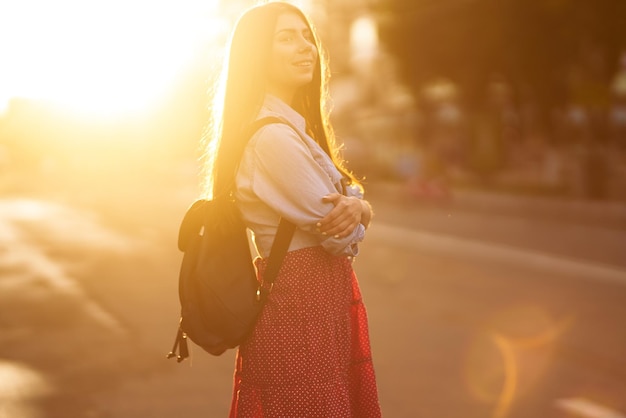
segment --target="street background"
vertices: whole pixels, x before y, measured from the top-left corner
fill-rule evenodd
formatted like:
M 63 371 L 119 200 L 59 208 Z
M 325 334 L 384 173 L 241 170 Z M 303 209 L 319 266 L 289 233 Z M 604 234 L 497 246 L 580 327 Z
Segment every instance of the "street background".
M 626 417 L 626 33 L 622 23 L 626 10 L 621 1 L 581 2 L 570 0 L 526 2 L 468 1 L 328 0 L 298 2 L 310 11 L 330 54 L 332 71 L 333 121 L 349 165 L 363 181 L 376 215 L 355 264 L 369 316 L 373 352 L 383 412 L 387 417 L 470 418 Z M 44 2 L 0 6 L 0 41 L 3 64 L 0 73 L 0 418 L 97 417 L 224 417 L 229 407 L 234 350 L 215 358 L 193 346 L 192 359 L 181 364 L 164 359 L 174 340 L 178 319 L 177 275 L 181 257 L 175 242 L 182 214 L 201 192 L 199 143 L 209 115 L 208 92 L 231 23 L 249 1 L 80 4 L 66 0 L 53 7 Z

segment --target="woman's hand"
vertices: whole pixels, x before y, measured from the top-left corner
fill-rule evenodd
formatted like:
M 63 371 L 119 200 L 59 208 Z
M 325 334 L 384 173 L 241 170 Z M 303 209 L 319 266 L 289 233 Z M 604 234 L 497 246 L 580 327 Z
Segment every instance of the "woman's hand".
M 368 224 L 371 212 L 368 204 L 356 197 L 347 197 L 338 193 L 333 193 L 323 197 L 323 201 L 332 203 L 335 207 L 322 219 L 317 224 L 318 231 L 325 235 L 333 236 L 337 238 L 343 238 L 352 233 L 359 223 L 363 223 L 362 220 L 367 220 Z

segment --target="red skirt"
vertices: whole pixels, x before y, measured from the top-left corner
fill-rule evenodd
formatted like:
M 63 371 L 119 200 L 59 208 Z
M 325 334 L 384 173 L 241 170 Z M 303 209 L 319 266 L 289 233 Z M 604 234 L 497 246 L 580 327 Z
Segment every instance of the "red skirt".
M 381 417 L 375 376 L 371 356 L 367 316 L 351 261 L 346 257 L 332 256 L 319 246 L 289 252 L 286 256 L 275 284 L 251 337 L 238 348 L 234 378 L 234 390 L 230 413 L 230 418 L 360 417 L 358 418 Z M 263 275 L 266 261 L 257 258 L 259 277 Z

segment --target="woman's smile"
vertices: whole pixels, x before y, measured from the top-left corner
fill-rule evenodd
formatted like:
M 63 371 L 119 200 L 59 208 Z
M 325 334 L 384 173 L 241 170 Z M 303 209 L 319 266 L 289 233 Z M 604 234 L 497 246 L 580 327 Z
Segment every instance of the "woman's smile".
M 309 59 L 310 60 L 304 60 L 295 62 L 294 65 L 298 66 L 299 67 L 312 67 L 313 63 L 313 61 Z

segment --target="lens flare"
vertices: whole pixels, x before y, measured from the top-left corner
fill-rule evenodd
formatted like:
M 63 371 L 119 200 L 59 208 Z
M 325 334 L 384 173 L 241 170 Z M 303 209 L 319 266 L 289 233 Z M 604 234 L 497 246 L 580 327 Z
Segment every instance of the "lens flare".
M 479 401 L 493 406 L 492 418 L 503 418 L 507 416 L 516 400 L 535 387 L 550 365 L 552 355 L 557 347 L 559 339 L 573 323 L 573 316 L 568 316 L 558 320 L 553 318 L 541 308 L 533 306 L 520 306 L 505 311 L 494 317 L 474 339 L 471 344 L 467 355 L 465 367 L 465 377 L 470 394 Z

